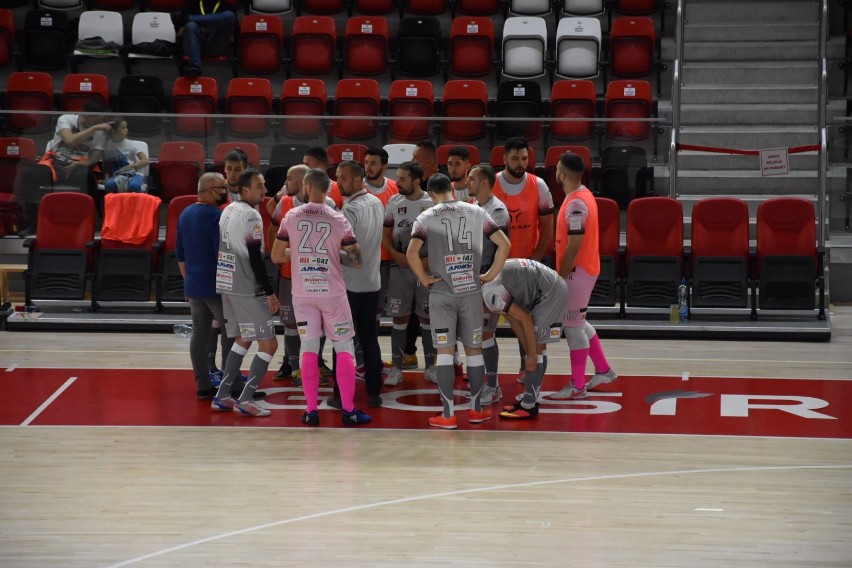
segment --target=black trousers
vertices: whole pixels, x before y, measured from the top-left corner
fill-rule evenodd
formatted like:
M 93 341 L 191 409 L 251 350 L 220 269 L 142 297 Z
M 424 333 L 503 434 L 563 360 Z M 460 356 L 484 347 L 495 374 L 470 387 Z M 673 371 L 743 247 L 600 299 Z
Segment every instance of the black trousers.
M 381 355 L 378 338 L 379 327 L 376 315 L 380 292 L 355 292 L 347 291 L 348 298 L 357 337 L 362 349 L 366 374 L 365 381 L 368 396 L 376 396 L 380 394 L 382 383 L 382 368 Z M 334 396 L 339 398 L 340 394 L 335 381 L 334 390 Z

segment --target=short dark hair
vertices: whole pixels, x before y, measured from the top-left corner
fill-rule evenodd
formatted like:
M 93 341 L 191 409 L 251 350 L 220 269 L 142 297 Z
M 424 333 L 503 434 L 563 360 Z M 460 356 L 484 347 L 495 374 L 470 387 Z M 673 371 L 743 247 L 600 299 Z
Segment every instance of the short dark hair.
M 520 137 L 513 137 L 506 140 L 504 144 L 504 150 L 507 154 L 513 150 L 518 150 L 529 149 L 529 144 L 524 138 Z
M 303 179 L 303 184 L 307 183 L 320 189 L 323 193 L 327 193 L 330 187 L 331 181 L 327 174 L 323 169 L 317 168 L 313 168 L 306 173 Z
M 384 165 L 388 164 L 389 158 L 389 153 L 382 148 L 374 147 L 369 147 L 365 153 L 365 157 L 369 155 L 380 156 L 381 164 Z
M 453 156 L 461 158 L 463 160 L 470 160 L 470 152 L 468 148 L 461 146 L 456 146 L 451 148 L 448 152 L 448 158 Z
M 452 191 L 452 184 L 450 178 L 441 173 L 436 173 L 429 177 L 427 184 L 427 191 L 434 193 L 448 193 Z
M 236 162 L 238 161 L 242 163 L 244 168 L 249 166 L 247 153 L 240 148 L 236 147 L 226 153 L 223 160 L 225 162 Z
M 326 149 L 322 147 L 312 147 L 305 151 L 304 156 L 309 156 L 317 160 L 323 164 L 327 166 L 329 162 L 329 158 Z
M 564 152 L 559 159 L 559 163 L 568 171 L 581 176 L 585 170 L 585 166 L 582 157 L 576 154 L 569 152 Z
M 239 177 L 237 184 L 238 190 L 242 190 L 242 188 L 246 188 L 251 186 L 252 181 L 253 177 L 262 176 L 262 172 L 258 169 L 253 167 L 249 167 L 242 172 Z
M 496 183 L 496 174 L 493 168 L 487 165 L 480 165 L 473 167 L 470 173 L 478 172 L 488 181 L 489 187 L 493 188 Z
M 345 160 L 340 162 L 337 167 L 338 169 L 342 167 L 347 168 L 355 175 L 362 178 L 364 177 L 365 173 L 363 168 L 360 164 L 353 160 Z
M 437 147 L 433 141 L 429 140 L 422 140 L 417 142 L 415 146 L 416 148 L 420 148 L 428 150 L 433 156 L 437 157 Z
M 415 162 L 411 161 L 406 161 L 399 165 L 397 169 L 402 169 L 408 171 L 412 178 L 421 180 L 421 183 L 423 183 L 423 178 L 422 180 L 424 174 L 423 169 L 420 165 Z

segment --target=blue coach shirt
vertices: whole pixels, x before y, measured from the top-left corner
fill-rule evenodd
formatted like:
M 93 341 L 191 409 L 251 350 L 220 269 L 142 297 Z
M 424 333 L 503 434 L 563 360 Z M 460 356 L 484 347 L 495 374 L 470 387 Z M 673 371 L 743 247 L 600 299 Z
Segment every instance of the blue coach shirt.
M 179 261 L 185 262 L 186 276 L 184 284 L 185 296 L 197 298 L 210 298 L 218 296 L 215 285 L 219 239 L 219 221 L 222 211 L 214 205 L 195 203 L 184 210 L 179 217 L 176 247 L 176 254 Z

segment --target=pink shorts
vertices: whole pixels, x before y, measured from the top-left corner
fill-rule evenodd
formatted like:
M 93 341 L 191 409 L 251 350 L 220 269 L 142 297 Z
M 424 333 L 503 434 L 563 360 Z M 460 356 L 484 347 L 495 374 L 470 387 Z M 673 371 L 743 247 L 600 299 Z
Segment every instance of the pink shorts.
M 586 314 L 590 297 L 598 277 L 591 275 L 580 267 L 576 267 L 569 275 L 566 280 L 568 287 L 568 297 L 563 324 L 564 327 L 584 327 L 586 322 Z
M 330 298 L 326 296 L 315 298 L 293 296 L 293 307 L 299 332 L 300 339 L 305 340 L 319 339 L 325 331 L 325 336 L 332 341 L 341 341 L 354 337 L 354 329 L 348 297 L 344 296 L 336 298 Z

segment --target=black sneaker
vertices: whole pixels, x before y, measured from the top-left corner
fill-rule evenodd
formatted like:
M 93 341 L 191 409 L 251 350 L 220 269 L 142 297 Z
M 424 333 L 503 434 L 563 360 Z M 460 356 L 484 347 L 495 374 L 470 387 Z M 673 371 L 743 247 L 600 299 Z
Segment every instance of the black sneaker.
M 370 415 L 368 415 L 357 409 L 356 409 L 351 412 L 343 412 L 342 417 L 342 422 L 344 426 L 355 426 L 370 423 L 372 419 Z
M 314 411 L 304 413 L 301 419 L 301 423 L 311 426 L 318 426 L 320 422 L 318 411 L 314 409 Z
M 373 408 L 377 408 L 382 406 L 383 401 L 380 395 L 369 395 L 368 398 L 368 407 Z
M 292 368 L 287 358 L 285 358 L 279 369 L 274 376 L 275 379 L 284 379 L 288 378 L 292 376 Z
M 536 418 L 539 412 L 539 405 L 537 402 L 533 408 L 525 408 L 519 400 L 517 403 L 511 406 L 504 406 L 502 410 L 499 414 L 499 417 L 503 419 L 516 420 L 528 420 Z
M 217 394 L 217 389 L 212 387 L 208 389 L 200 389 L 196 391 L 197 400 L 210 400 Z
M 326 402 L 328 406 L 335 409 L 342 410 L 342 402 L 339 397 L 329 396 Z

